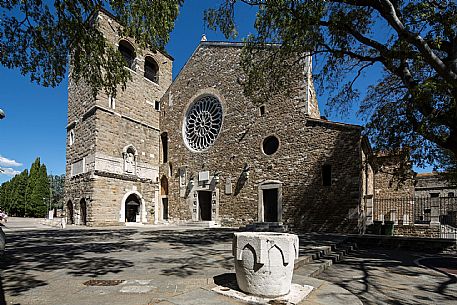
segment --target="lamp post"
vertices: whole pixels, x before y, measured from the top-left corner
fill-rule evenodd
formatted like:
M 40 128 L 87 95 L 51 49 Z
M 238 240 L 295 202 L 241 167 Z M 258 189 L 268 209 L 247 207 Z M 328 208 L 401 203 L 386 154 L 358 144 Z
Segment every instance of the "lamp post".
M 49 204 L 46 206 L 48 207 L 47 214 L 46 218 L 51 219 L 49 215 L 51 214 L 49 213 L 51 209 L 51 197 L 49 200 Z M 43 203 L 46 204 L 46 199 L 48 198 L 44 197 L 43 198 Z
M 4 118 L 5 118 L 5 114 L 3 110 L 1 108 L 0 111 L 0 120 Z M 0 168 L 0 173 L 4 172 L 4 170 Z

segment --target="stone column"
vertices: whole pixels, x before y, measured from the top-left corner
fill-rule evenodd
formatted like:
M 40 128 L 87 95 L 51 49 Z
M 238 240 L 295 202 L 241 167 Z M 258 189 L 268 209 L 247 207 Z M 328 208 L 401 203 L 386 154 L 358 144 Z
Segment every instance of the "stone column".
M 366 213 L 366 224 L 369 225 L 373 223 L 373 196 L 372 194 L 370 195 L 365 195 Z
M 431 198 L 431 218 L 430 225 L 439 225 L 440 223 L 439 219 L 440 213 L 440 202 L 439 197 L 435 197 Z

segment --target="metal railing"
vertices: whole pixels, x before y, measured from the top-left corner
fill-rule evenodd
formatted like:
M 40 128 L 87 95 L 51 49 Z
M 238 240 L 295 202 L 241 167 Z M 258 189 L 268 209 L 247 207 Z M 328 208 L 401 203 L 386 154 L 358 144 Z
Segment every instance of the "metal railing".
M 457 227 L 457 197 L 440 197 L 436 198 L 418 197 L 413 197 L 409 198 L 375 198 L 373 201 L 373 220 L 383 221 L 386 220 L 393 221 L 398 224 L 429 224 L 431 221 L 433 202 L 439 209 L 439 221 L 441 224 L 445 224 Z

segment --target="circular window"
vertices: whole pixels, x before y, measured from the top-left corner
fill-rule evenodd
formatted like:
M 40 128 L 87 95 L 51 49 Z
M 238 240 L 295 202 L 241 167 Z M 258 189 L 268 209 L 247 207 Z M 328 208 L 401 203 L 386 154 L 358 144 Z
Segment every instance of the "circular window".
M 277 137 L 273 136 L 269 136 L 263 140 L 263 152 L 267 155 L 271 155 L 275 153 L 278 150 L 279 146 L 279 141 Z
M 205 96 L 194 102 L 189 108 L 186 115 L 183 130 L 184 141 L 191 150 L 198 151 L 202 151 L 206 149 L 214 143 L 220 131 L 222 123 L 222 106 L 218 99 L 212 96 Z

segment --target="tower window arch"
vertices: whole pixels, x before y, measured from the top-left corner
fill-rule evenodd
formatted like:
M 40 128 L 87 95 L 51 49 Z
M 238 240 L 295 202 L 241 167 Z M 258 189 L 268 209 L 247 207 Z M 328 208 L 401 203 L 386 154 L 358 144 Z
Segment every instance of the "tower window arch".
M 69 145 L 72 146 L 74 144 L 75 140 L 75 134 L 74 129 L 71 129 L 69 133 Z
M 121 53 L 123 57 L 125 62 L 125 66 L 135 71 L 136 69 L 135 60 L 136 56 L 134 48 L 129 42 L 125 40 L 120 40 L 118 49 L 120 53 Z
M 159 76 L 158 78 L 159 72 L 159 68 L 157 62 L 150 56 L 146 56 L 145 58 L 144 71 L 144 77 L 156 83 L 160 82 L 159 81 Z
M 162 153 L 162 163 L 167 163 L 168 161 L 168 134 L 167 132 L 163 132 L 161 135 Z

